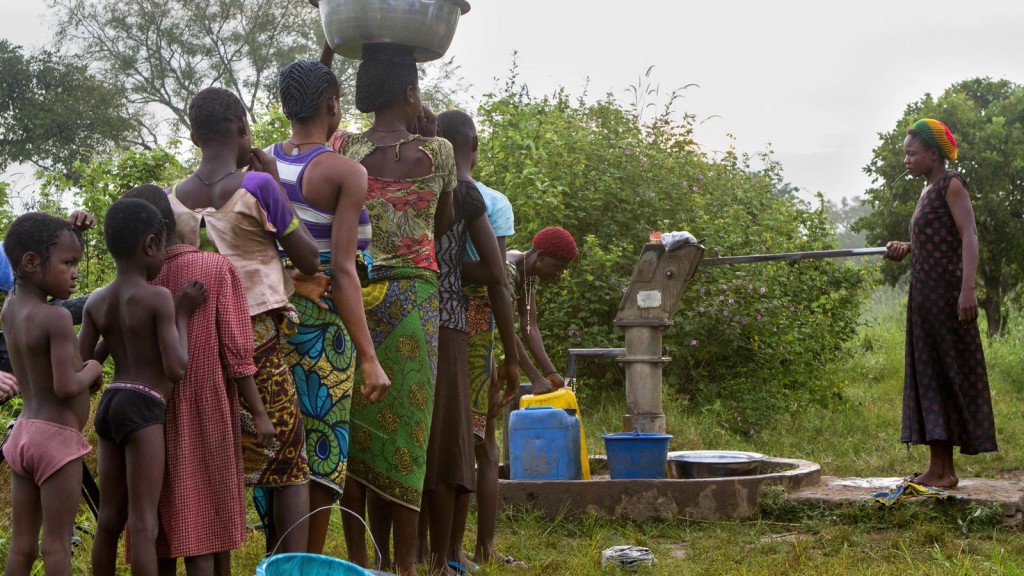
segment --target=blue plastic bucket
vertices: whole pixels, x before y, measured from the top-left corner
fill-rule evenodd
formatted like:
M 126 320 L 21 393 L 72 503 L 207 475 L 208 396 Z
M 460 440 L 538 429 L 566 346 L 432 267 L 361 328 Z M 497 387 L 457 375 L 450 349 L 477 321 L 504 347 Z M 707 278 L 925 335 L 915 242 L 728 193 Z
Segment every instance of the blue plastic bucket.
M 271 556 L 260 562 L 256 569 L 256 576 L 368 576 L 368 572 L 357 565 L 335 558 L 321 555 L 304 553 L 289 553 Z
M 582 480 L 580 432 L 580 423 L 578 417 L 569 414 L 563 409 L 544 406 L 522 408 L 511 413 L 509 423 L 510 480 Z
M 660 479 L 665 477 L 667 456 L 671 435 L 635 431 L 627 433 L 602 434 L 605 444 L 610 475 L 612 479 Z

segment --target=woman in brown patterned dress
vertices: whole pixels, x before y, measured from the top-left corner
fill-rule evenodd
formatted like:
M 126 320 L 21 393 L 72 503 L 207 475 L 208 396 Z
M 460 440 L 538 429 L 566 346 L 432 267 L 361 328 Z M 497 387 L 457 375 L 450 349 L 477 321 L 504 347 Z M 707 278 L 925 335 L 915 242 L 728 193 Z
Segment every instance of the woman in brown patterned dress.
M 959 174 L 946 168 L 946 160 L 956 160 L 957 144 L 946 126 L 937 120 L 923 119 L 913 125 L 904 142 L 905 164 L 911 177 L 926 177 L 926 183 L 910 223 L 910 243 L 894 241 L 888 243 L 886 257 L 898 262 L 911 253 L 911 277 L 907 317 L 902 442 L 930 446 L 930 463 L 927 471 L 909 478 L 915 483 L 946 488 L 956 487 L 959 480 L 954 471 L 953 446 L 959 446 L 963 455 L 997 451 L 993 416 L 983 351 L 977 322 L 978 307 L 975 285 L 979 249 L 974 215 L 966 182 Z

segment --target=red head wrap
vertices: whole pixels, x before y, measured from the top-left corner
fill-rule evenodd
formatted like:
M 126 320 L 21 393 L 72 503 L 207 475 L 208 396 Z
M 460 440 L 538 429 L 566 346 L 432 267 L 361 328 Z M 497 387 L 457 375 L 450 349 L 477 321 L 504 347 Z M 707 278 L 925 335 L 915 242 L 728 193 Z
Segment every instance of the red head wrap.
M 536 249 L 559 260 L 566 262 L 571 262 L 576 256 L 578 252 L 576 244 L 571 234 L 561 227 L 553 226 L 545 228 L 536 234 L 532 240 L 532 246 Z

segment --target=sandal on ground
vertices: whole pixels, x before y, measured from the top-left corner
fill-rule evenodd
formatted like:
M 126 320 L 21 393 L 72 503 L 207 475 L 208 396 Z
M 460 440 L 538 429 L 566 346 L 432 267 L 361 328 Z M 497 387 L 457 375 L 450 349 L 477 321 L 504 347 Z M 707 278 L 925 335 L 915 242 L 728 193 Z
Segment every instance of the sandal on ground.
M 515 568 L 527 568 L 528 566 L 524 562 L 516 560 L 513 556 L 503 556 L 495 563 L 502 565 L 509 566 Z
M 447 566 L 457 574 L 470 574 L 470 571 L 460 563 L 455 561 L 448 561 Z

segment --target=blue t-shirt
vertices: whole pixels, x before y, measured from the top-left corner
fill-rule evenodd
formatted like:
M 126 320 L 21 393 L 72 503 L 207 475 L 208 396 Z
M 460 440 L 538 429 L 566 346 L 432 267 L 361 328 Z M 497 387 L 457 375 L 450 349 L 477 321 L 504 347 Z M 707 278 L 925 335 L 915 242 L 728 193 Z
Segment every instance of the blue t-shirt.
M 496 237 L 511 237 L 514 233 L 514 216 L 512 207 L 505 195 L 479 182 L 474 182 L 484 200 L 487 217 Z M 463 260 L 476 261 L 480 258 L 471 240 L 467 239 Z
M 14 286 L 14 276 L 12 266 L 6 254 L 3 249 L 3 242 L 0 240 L 0 291 L 9 292 Z

